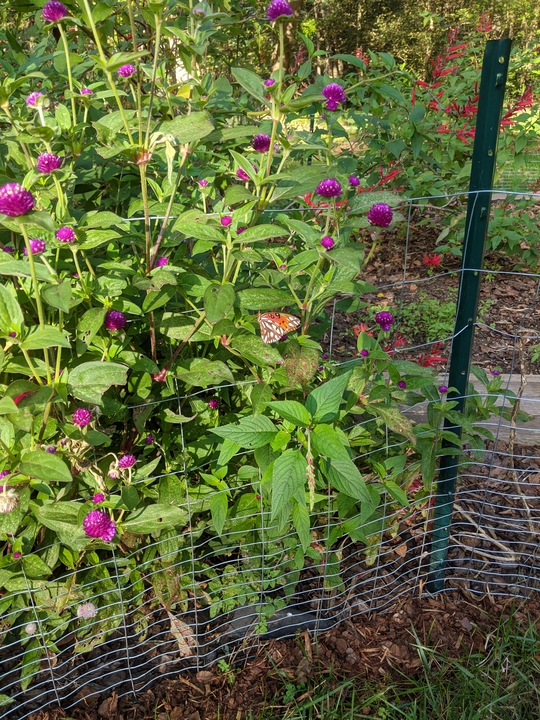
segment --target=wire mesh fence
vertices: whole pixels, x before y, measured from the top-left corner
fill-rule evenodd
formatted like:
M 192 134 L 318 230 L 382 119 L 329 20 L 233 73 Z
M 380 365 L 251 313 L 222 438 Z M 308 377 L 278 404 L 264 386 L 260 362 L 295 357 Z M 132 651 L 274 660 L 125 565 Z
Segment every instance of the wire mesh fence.
M 158 484 L 160 501 L 175 507 L 178 514 L 174 529 L 153 532 L 154 541 L 140 548 L 136 542 L 136 527 L 111 546 L 107 558 L 87 557 L 84 572 L 58 542 L 40 550 L 38 561 L 61 556 L 67 570 L 44 583 L 38 566 L 21 562 L 14 573 L 2 580 L 6 589 L 0 601 L 2 688 L 1 718 L 26 718 L 49 702 L 68 710 L 89 697 L 115 690 L 119 696 L 140 692 L 158 679 L 190 669 L 200 670 L 222 659 L 228 664 L 253 652 L 266 638 L 291 636 L 300 630 L 325 631 L 347 618 L 388 609 L 405 593 L 424 593 L 430 570 L 435 483 L 424 483 L 422 466 L 406 467 L 408 444 L 382 423 L 383 445 L 371 448 L 366 427 L 374 421 L 361 415 L 354 428 L 353 462 L 363 472 L 370 453 L 390 460 L 386 470 L 397 469 L 405 499 L 387 490 L 378 495 L 377 507 L 368 514 L 354 504 L 339 505 L 335 486 L 317 487 L 308 522 L 309 541 L 302 542 L 297 527 L 271 514 L 270 487 L 264 473 L 247 462 L 251 451 L 235 452 L 226 459 L 240 466 L 237 482 L 224 489 L 200 481 L 216 462 L 202 441 L 195 456 L 188 456 L 183 424 L 177 425 L 181 454 L 180 470 L 159 475 L 134 473 L 129 489 L 144 494 L 152 483 Z M 537 439 L 540 427 L 535 419 L 539 384 L 531 371 L 537 359 L 540 274 L 493 267 L 483 271 L 490 302 L 477 321 L 473 360 L 477 367 L 470 379 L 465 418 L 475 442 L 461 456 L 446 570 L 446 587 L 457 587 L 474 599 L 486 594 L 524 598 L 539 587 L 538 536 L 540 532 L 540 456 Z M 436 374 L 435 382 L 445 386 L 455 335 L 425 321 L 418 311 L 421 288 L 434 287 L 439 306 L 457 300 L 461 268 L 426 276 L 415 241 L 419 226 L 437 224 L 430 198 L 411 198 L 406 209 L 407 229 L 402 237 L 393 237 L 366 268 L 366 276 L 378 289 L 369 296 L 372 307 L 382 301 L 395 309 L 397 321 L 387 352 L 419 368 L 419 377 Z M 331 321 L 322 339 L 328 366 L 350 369 L 365 361 L 358 353 L 356 335 L 365 333 L 366 309 L 351 307 L 351 298 L 343 298 L 327 308 Z M 418 440 L 433 433 L 433 412 L 442 399 L 428 395 L 402 406 L 402 413 L 415 427 Z M 182 392 L 177 380 L 175 395 L 161 402 L 182 416 L 200 394 L 220 396 L 237 391 L 240 385 L 222 383 L 202 391 Z M 538 224 L 534 193 L 504 193 L 504 211 L 517 212 L 509 198 L 520 196 L 533 223 Z M 230 514 L 219 534 L 208 525 L 208 509 L 225 503 Z M 463 193 L 445 198 L 445 210 L 464 222 Z M 157 412 L 157 403 L 140 402 L 129 409 L 134 412 Z M 500 310 L 517 291 L 518 299 L 503 320 Z M 435 423 L 437 438 L 443 430 L 440 421 Z M 509 283 L 520 280 L 519 292 Z

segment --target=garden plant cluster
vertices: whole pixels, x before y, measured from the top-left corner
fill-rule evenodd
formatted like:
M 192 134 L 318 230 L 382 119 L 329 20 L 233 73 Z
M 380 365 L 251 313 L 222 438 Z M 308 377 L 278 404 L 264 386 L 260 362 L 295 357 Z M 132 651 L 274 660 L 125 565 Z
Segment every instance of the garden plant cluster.
M 399 516 L 427 503 L 441 450 L 443 417 L 464 424 L 463 440 L 480 453 L 490 432 L 472 427 L 493 412 L 501 378 L 477 371 L 491 396 L 473 395 L 463 419 L 432 368 L 397 359 L 394 308 L 372 309 L 363 296 L 376 290 L 362 279 L 366 262 L 377 249 L 377 233 L 404 223 L 399 209 L 409 196 L 437 197 L 466 187 L 485 27 L 465 45 L 453 34 L 428 83 L 412 76 L 388 54 L 339 55 L 346 70 L 340 79 L 314 72 L 324 56 L 307 36 L 300 35 L 305 61 L 286 74 L 283 64 L 284 28 L 294 12 L 286 0 L 273 0 L 260 10 L 280 49 L 275 71 L 235 66 L 230 73 L 209 72 L 211 50 L 239 20 L 220 4 L 156 2 L 47 1 L 14 32 L 6 30 L 1 52 L 0 287 L 0 606 L 3 644 L 22 643 L 21 684 L 24 690 L 64 636 L 75 632 L 77 652 L 86 652 L 109 636 L 128 612 L 144 628 L 143 603 L 181 613 L 194 601 L 214 617 L 280 586 L 289 597 L 307 562 L 320 568 L 325 588 L 341 586 L 339 540 L 352 538 L 369 564 L 375 561 L 384 534 L 397 534 Z M 538 122 L 527 113 L 532 90 L 517 87 L 502 140 L 503 157 L 522 156 L 532 142 Z M 334 300 L 353 322 L 364 319 L 354 362 L 336 367 L 324 350 Z M 532 259 L 539 250 L 523 227 L 501 230 L 501 244 L 528 243 Z M 428 422 L 412 426 L 399 408 L 428 402 Z M 536 62 L 529 50 L 519 50 L 516 63 L 527 68 Z M 459 227 L 448 227 L 447 247 L 460 247 Z M 211 550 L 197 557 L 194 543 Z M 110 557 L 121 572 L 110 575 Z M 266 559 L 261 587 L 260 556 Z

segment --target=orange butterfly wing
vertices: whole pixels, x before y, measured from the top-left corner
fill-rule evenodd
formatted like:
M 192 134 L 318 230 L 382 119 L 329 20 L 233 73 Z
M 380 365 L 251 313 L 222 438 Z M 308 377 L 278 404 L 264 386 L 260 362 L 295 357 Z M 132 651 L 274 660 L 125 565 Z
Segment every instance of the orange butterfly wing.
M 286 334 L 296 329 L 300 326 L 300 319 L 292 315 L 284 313 L 259 313 L 258 317 L 261 333 L 261 338 L 266 344 L 277 342 Z

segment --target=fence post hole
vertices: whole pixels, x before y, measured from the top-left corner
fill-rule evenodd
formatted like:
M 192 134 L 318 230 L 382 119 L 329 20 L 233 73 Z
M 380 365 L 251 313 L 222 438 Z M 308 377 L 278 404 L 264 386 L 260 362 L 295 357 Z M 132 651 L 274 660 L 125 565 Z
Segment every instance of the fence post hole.
M 458 403 L 454 410 L 462 412 L 465 405 L 473 339 L 479 299 L 481 272 L 490 213 L 491 197 L 495 170 L 497 145 L 507 77 L 511 44 L 511 39 L 487 41 L 483 60 L 469 190 L 455 326 L 451 349 L 448 385 L 456 389 L 447 396 Z M 445 439 L 442 444 L 443 451 L 437 484 L 431 544 L 429 577 L 425 588 L 432 593 L 441 591 L 443 587 L 450 527 L 458 468 L 458 461 L 455 455 L 443 454 L 446 449 L 455 448 L 455 444 Z M 461 438 L 462 428 L 445 419 L 444 429 L 455 434 L 457 441 Z

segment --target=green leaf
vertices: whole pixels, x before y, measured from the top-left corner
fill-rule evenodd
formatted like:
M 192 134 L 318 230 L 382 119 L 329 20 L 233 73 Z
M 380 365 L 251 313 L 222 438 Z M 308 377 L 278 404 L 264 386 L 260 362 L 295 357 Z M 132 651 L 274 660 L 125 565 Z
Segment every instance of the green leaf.
M 284 361 L 278 349 L 268 344 L 263 343 L 260 337 L 248 334 L 233 336 L 231 342 L 232 348 L 238 351 L 246 359 L 262 367 L 279 365 L 283 364 Z
M 306 399 L 306 407 L 311 414 L 315 422 L 328 422 L 334 419 L 339 411 L 340 405 L 352 371 L 350 371 L 329 381 L 311 392 Z
M 121 237 L 120 233 L 111 229 L 94 229 L 86 231 L 86 240 L 79 245 L 80 249 L 85 250 L 94 249 L 104 244 Z
M 174 413 L 170 408 L 166 408 L 164 412 L 164 421 L 171 424 L 182 424 L 194 420 L 197 415 L 190 416 L 186 416 Z
M 179 369 L 175 375 L 187 384 L 205 388 L 226 381 L 232 383 L 234 382 L 234 378 L 230 370 L 226 364 L 220 361 L 213 361 L 203 358 L 196 358 L 191 362 L 189 370 Z
M 11 398 L 7 396 L 0 399 L 0 415 L 18 412 L 18 407 Z
M 8 705 L 14 702 L 16 701 L 5 694 L 0 694 L 0 707 Z
M 209 113 L 204 112 L 194 112 L 188 115 L 178 116 L 172 120 L 163 122 L 160 127 L 160 131 L 165 134 L 172 135 L 179 144 L 184 144 L 196 141 L 206 136 L 215 129 L 209 118 Z
M 416 442 L 416 437 L 414 433 L 412 424 L 408 418 L 402 414 L 400 410 L 396 407 L 387 406 L 379 403 L 371 403 L 369 407 L 371 411 L 381 417 L 387 426 L 393 431 L 403 435 L 409 439 L 414 445 Z
M 241 448 L 238 444 L 232 441 L 225 439 L 220 447 L 220 454 L 217 460 L 217 467 L 225 467 L 228 463 L 238 452 Z
M 160 505 L 171 505 L 176 506 L 185 501 L 185 488 L 181 480 L 175 475 L 166 475 L 159 480 L 159 492 L 158 497 Z
M 332 59 L 338 59 L 353 65 L 365 71 L 366 66 L 363 60 L 353 55 L 347 54 L 337 54 L 332 56 Z
M 56 108 L 55 113 L 55 118 L 57 123 L 61 130 L 65 131 L 71 129 L 71 116 L 69 111 L 67 107 L 63 104 L 59 104 Z
M 228 508 L 227 492 L 219 492 L 212 496 L 210 500 L 210 510 L 213 523 L 217 534 L 221 536 L 227 516 Z
M 253 449 L 269 444 L 274 439 L 277 434 L 278 430 L 269 418 L 262 415 L 255 417 L 245 417 L 240 420 L 238 424 L 231 424 L 211 429 L 212 433 L 229 440 L 237 444 L 242 448 Z
M 365 482 L 358 469 L 351 460 L 342 460 L 330 459 L 325 465 L 325 473 L 331 485 L 338 490 L 353 498 L 371 503 L 371 497 L 366 487 Z
M 305 457 L 301 454 L 299 450 L 288 449 L 275 460 L 273 469 L 272 484 L 272 511 L 271 516 L 274 520 L 284 507 L 294 496 L 297 491 L 305 487 L 307 462 Z
M 231 185 L 226 191 L 224 199 L 224 205 L 230 206 L 241 203 L 256 199 L 256 198 L 247 188 L 242 185 Z
M 105 69 L 112 73 L 116 72 L 122 65 L 133 63 L 149 54 L 148 51 L 138 51 L 136 52 L 129 52 L 115 53 L 109 58 L 107 60 L 105 64 L 98 62 L 99 58 L 93 57 L 94 60 Z
M 390 480 L 384 480 L 383 483 L 386 488 L 392 497 L 399 502 L 402 507 L 409 507 L 409 502 L 406 493 L 394 482 Z M 485 445 L 482 442 L 482 447 L 485 451 Z
M 274 401 L 267 404 L 271 408 L 286 420 L 292 423 L 296 426 L 304 427 L 308 426 L 311 421 L 311 417 L 304 405 L 296 401 Z
M 12 332 L 20 333 L 24 323 L 24 318 L 20 307 L 15 297 L 6 286 L 0 284 L 0 333 L 7 335 Z
M 23 555 L 22 564 L 26 575 L 31 578 L 46 578 L 51 574 L 52 570 L 37 554 L 29 554 L 27 555 Z
M 99 330 L 103 325 L 106 312 L 106 308 L 91 308 L 85 312 L 79 321 L 77 328 L 77 351 L 79 355 L 84 353 Z
M 70 348 L 71 346 L 70 342 L 58 328 L 51 326 L 46 326 L 43 328 L 32 329 L 21 344 L 21 347 L 27 350 L 31 350 L 42 349 L 56 346 Z
M 167 304 L 171 300 L 173 299 L 178 289 L 173 285 L 165 285 L 160 290 L 149 292 L 143 302 L 142 309 L 144 313 L 151 312 Z
M 84 532 L 81 525 L 78 520 L 81 504 L 72 501 L 68 502 L 64 502 L 60 501 L 38 507 L 34 509 L 34 513 L 41 524 L 50 529 L 60 533 L 67 537 L 77 535 L 83 536 Z
M 183 220 L 178 226 L 175 224 L 174 229 L 179 231 L 188 237 L 193 237 L 197 239 L 210 241 L 214 243 L 225 243 L 225 236 L 216 227 L 199 222 L 187 220 Z
M 278 289 L 264 288 L 250 288 L 237 293 L 241 309 L 263 311 L 283 308 L 284 306 L 288 306 L 294 303 L 290 293 Z
M 347 449 L 347 442 L 346 438 L 342 437 L 338 433 L 332 426 L 326 424 L 316 425 L 311 437 L 314 450 L 320 455 L 338 460 L 350 460 L 350 455 Z
M 248 70 L 240 68 L 232 68 L 232 73 L 237 82 L 250 94 L 258 100 L 264 105 L 267 106 L 268 102 L 265 97 L 266 93 L 261 79 L 254 73 Z
M 280 237 L 288 236 L 290 233 L 283 228 L 273 225 L 266 224 L 262 225 L 257 225 L 253 227 L 250 227 L 238 236 L 236 243 L 250 244 L 259 241 Z
M 31 277 L 30 265 L 28 261 L 18 260 L 11 260 L 3 261 L 0 258 L 0 274 L 5 275 L 11 275 L 17 277 Z M 56 281 L 45 266 L 36 261 L 35 266 L 36 276 L 38 280 L 47 282 Z
M 143 534 L 150 533 L 155 534 L 164 529 L 179 525 L 184 525 L 187 521 L 188 515 L 185 510 L 166 504 L 155 504 L 142 508 L 131 513 L 123 523 L 124 529 L 130 532 Z
M 116 363 L 92 361 L 81 364 L 70 371 L 68 379 L 68 391 L 75 397 L 85 402 L 101 405 L 102 401 L 102 396 L 111 386 L 121 385 L 125 385 L 127 380 L 127 367 Z
M 183 314 L 164 312 L 159 327 L 160 333 L 177 340 L 182 341 L 190 334 L 189 342 L 193 342 L 208 341 L 212 340 L 212 331 L 208 326 L 203 325 L 193 333 L 192 332 L 195 323 L 194 319 Z
M 23 457 L 19 469 L 22 474 L 48 482 L 72 482 L 72 476 L 68 467 L 60 457 L 42 450 L 37 450 L 26 453 Z
M 19 682 L 22 690 L 25 691 L 38 673 L 39 673 L 43 651 L 37 639 L 35 639 L 30 642 L 25 651 L 22 660 L 22 664 Z
M 234 306 L 235 298 L 235 293 L 233 285 L 229 284 L 212 283 L 206 289 L 204 295 L 204 306 L 207 318 L 210 323 L 214 324 L 228 315 Z
M 310 529 L 310 520 L 309 513 L 305 505 L 298 503 L 293 507 L 292 516 L 293 523 L 298 535 L 304 551 L 305 552 L 310 545 L 312 539 Z
M 47 286 L 42 291 L 42 298 L 51 306 L 59 309 L 65 313 L 69 313 L 70 309 L 70 303 L 72 295 L 70 280 L 66 280 L 60 284 Z

